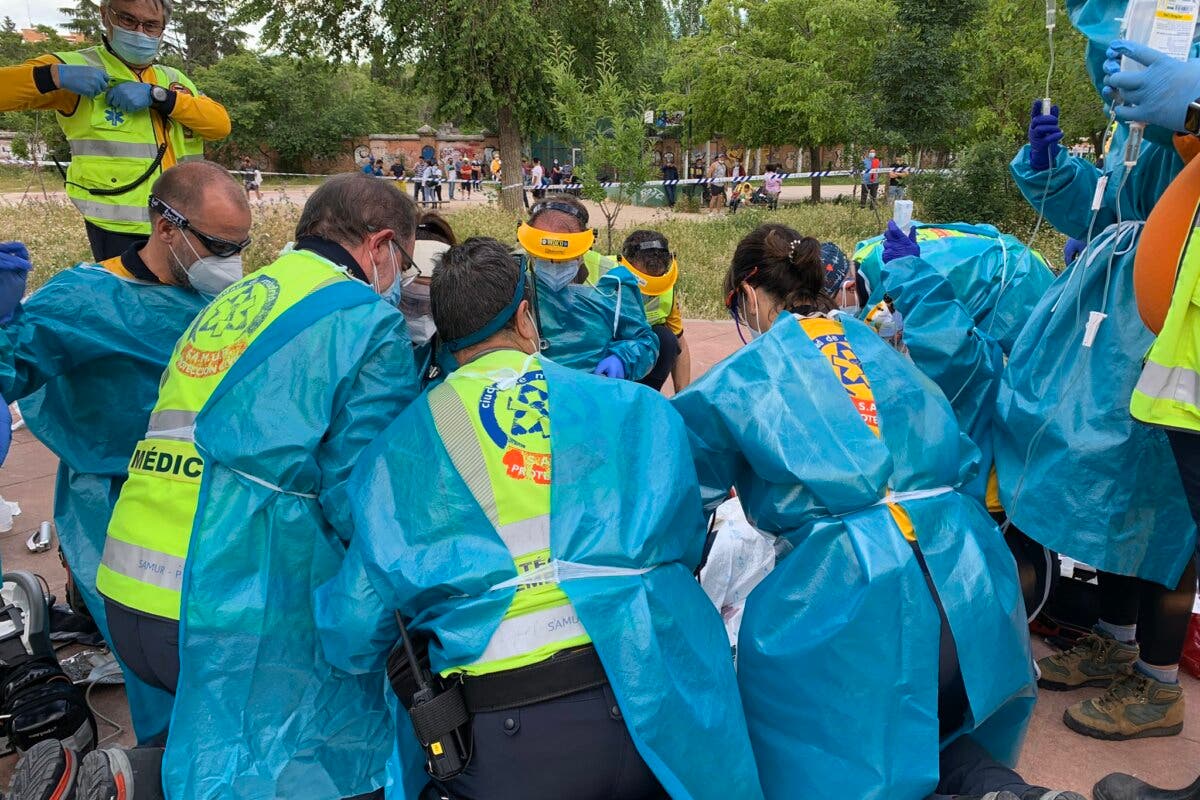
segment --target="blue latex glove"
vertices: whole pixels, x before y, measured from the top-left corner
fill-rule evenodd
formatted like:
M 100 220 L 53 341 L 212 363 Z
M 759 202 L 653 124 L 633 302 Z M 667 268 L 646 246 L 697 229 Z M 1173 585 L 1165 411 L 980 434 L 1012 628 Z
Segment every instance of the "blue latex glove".
M 1064 261 L 1066 265 L 1072 264 L 1079 255 L 1086 249 L 1087 245 L 1084 241 L 1073 238 L 1069 238 L 1064 248 Z
M 908 234 L 899 228 L 894 221 L 889 221 L 887 230 L 885 231 L 882 258 L 884 264 L 889 263 L 896 259 L 908 256 L 921 256 L 921 249 L 917 239 L 917 229 L 914 225 Z
M 151 84 L 130 81 L 116 86 L 108 91 L 106 98 L 109 105 L 121 111 L 128 112 L 136 112 L 148 108 L 151 104 Z
M 1183 131 L 1188 104 L 1200 98 L 1200 61 L 1180 62 L 1156 50 L 1129 41 L 1117 40 L 1110 45 L 1104 66 L 1105 78 L 1104 98 L 1110 102 L 1121 101 L 1113 109 L 1118 119 L 1125 122 L 1141 122 L 1161 127 L 1171 131 Z M 1128 56 L 1133 60 L 1146 66 L 1145 70 L 1133 72 L 1121 71 L 1121 56 Z
M 1028 134 L 1030 146 L 1030 166 L 1035 171 L 1047 171 L 1055 159 L 1059 148 L 1058 143 L 1065 137 L 1059 125 L 1059 106 L 1053 106 L 1050 114 L 1039 114 L 1041 101 L 1037 101 L 1033 106 Z
M 24 243 L 13 241 L 0 243 L 0 325 L 7 324 L 11 319 L 25 292 L 27 278 L 32 265 Z
M 93 97 L 104 92 L 109 80 L 107 73 L 102 69 L 90 66 L 59 64 L 57 68 L 57 83 L 60 88 L 82 96 Z
M 593 374 L 621 380 L 626 378 L 624 366 L 619 357 L 609 355 L 600 361 Z
M 12 435 L 12 418 L 11 411 L 6 400 L 0 396 L 0 465 L 6 460 L 11 445 Z

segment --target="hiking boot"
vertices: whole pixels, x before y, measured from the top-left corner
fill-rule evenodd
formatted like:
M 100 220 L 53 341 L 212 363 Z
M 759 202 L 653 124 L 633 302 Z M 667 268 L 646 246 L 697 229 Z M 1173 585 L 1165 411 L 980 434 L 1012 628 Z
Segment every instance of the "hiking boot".
M 78 753 L 57 740 L 48 739 L 37 743 L 22 755 L 16 766 L 10 786 L 10 800 L 74 800 L 80 763 Z
M 129 750 L 114 747 L 93 751 L 84 757 L 80 770 L 76 800 L 162 800 L 161 766 L 164 752 L 163 748 L 137 748 Z
M 1113 773 L 1096 784 L 1093 791 L 1094 800 L 1200 800 L 1200 778 L 1189 787 L 1174 791 L 1156 788 L 1128 775 Z
M 1123 672 L 1101 696 L 1078 703 L 1068 708 L 1064 714 L 1064 724 L 1078 733 L 1095 738 L 1109 740 L 1125 740 L 1137 738 L 1173 736 L 1182 732 L 1185 703 L 1183 690 L 1179 685 L 1160 682 L 1126 666 Z
M 1086 634 L 1069 650 L 1037 660 L 1037 667 L 1040 674 L 1038 686 L 1053 691 L 1067 691 L 1090 686 L 1107 687 L 1126 667 L 1132 667 L 1139 655 L 1138 645 L 1134 643 L 1122 643 L 1097 628 Z

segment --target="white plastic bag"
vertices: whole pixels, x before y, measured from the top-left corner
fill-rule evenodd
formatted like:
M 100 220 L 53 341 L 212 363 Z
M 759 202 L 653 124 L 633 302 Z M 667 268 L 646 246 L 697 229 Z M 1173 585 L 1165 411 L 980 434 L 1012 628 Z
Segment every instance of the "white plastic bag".
M 736 655 L 736 645 L 746 601 L 750 593 L 774 568 L 776 561 L 776 539 L 754 528 L 747 520 L 739 501 L 735 498 L 722 504 L 715 512 L 715 538 L 705 566 L 700 575 L 701 585 L 719 611 L 725 624 L 731 647 Z

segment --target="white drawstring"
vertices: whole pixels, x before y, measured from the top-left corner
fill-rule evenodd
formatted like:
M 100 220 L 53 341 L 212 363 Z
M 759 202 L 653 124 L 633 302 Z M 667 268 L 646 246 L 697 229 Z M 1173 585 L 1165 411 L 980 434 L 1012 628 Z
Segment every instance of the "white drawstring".
M 641 575 L 649 572 L 656 567 L 640 568 L 628 568 L 605 566 L 597 566 L 557 560 L 553 560 L 543 565 L 516 577 L 492 586 L 488 591 L 497 591 L 524 586 L 551 583 L 559 584 L 571 580 L 606 577 L 624 577 Z

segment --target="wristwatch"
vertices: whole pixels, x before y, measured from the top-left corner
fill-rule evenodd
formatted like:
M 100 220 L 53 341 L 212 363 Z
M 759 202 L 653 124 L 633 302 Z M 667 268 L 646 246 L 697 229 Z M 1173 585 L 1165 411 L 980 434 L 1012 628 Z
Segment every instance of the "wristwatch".
M 168 90 L 163 87 L 155 85 L 151 89 L 151 99 L 154 104 L 159 105 L 166 103 L 169 96 Z
M 1185 131 L 1195 136 L 1200 136 L 1200 98 L 1198 100 L 1191 102 L 1188 106 L 1185 118 Z

